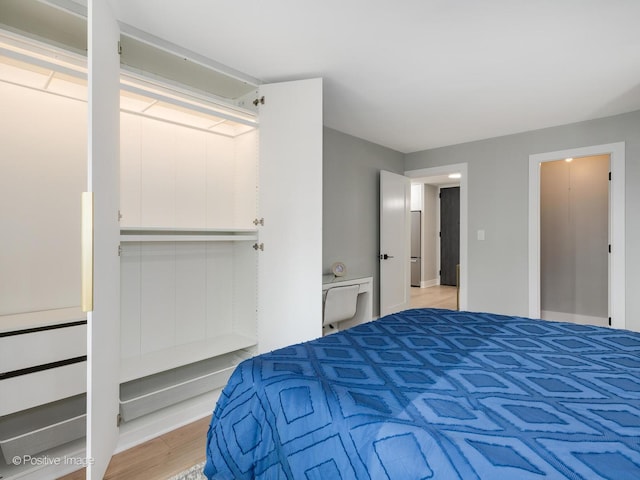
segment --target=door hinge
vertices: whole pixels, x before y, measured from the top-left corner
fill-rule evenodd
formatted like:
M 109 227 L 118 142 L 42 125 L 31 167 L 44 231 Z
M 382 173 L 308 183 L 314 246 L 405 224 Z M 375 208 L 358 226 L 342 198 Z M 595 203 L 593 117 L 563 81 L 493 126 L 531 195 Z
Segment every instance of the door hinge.
M 122 212 L 121 214 L 121 210 L 118 210 L 118 222 L 120 222 L 123 217 Z
M 612 173 L 610 172 L 609 171 L 608 176 L 609 181 L 613 180 L 612 179 Z
M 253 224 L 256 226 L 260 225 L 263 226 L 264 226 L 264 218 L 260 218 L 260 219 L 257 218 L 253 220 Z
M 253 246 L 253 249 L 257 251 L 258 250 L 264 251 L 264 245 L 263 243 L 257 244 L 259 243 L 255 243 Z
M 120 427 L 122 422 L 122 417 L 120 413 L 118 413 L 116 419 L 116 423 L 117 427 Z
M 608 247 L 608 253 L 611 253 L 611 244 L 609 244 Z
M 266 97 L 262 96 L 259 98 L 254 99 L 253 104 L 253 105 L 257 107 L 259 105 L 264 105 L 265 103 L 265 98 Z
M 610 317 L 608 317 L 608 323 L 610 327 L 612 324 L 612 318 Z
M 122 55 L 122 45 L 121 41 L 118 41 L 117 50 L 118 55 Z
M 118 256 L 121 256 L 122 254 L 122 245 L 118 245 Z

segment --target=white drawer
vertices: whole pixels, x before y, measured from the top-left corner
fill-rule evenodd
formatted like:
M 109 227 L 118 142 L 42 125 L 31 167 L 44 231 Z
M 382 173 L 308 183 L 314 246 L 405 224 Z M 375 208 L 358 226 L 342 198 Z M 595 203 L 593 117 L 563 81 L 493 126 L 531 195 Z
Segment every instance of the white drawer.
M 0 416 L 6 415 L 86 392 L 87 365 L 84 361 L 72 364 L 0 380 Z
M 29 333 L 0 337 L 0 371 L 5 372 L 13 371 L 86 355 L 87 335 L 86 323 L 67 327 L 57 328 Z

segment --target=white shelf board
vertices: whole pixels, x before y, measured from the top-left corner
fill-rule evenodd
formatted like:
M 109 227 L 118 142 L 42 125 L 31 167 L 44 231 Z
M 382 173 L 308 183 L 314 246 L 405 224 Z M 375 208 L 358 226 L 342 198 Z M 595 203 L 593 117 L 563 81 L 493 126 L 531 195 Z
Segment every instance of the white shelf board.
M 123 383 L 132 380 L 175 368 L 209 358 L 247 348 L 257 345 L 257 339 L 237 334 L 227 334 L 215 338 L 211 338 L 196 342 L 184 344 L 134 357 L 121 359 L 121 369 L 120 382 Z
M 120 227 L 121 234 L 126 234 L 130 232 L 144 232 L 152 234 L 155 233 L 174 233 L 178 234 L 185 233 L 194 233 L 206 235 L 207 233 L 212 235 L 228 233 L 233 234 L 237 233 L 240 234 L 248 234 L 257 233 L 257 229 L 253 228 L 236 228 L 232 227 L 216 228 L 184 228 L 162 227 L 150 227 Z
M 180 228 L 158 227 L 121 227 L 120 242 L 200 242 L 223 241 L 254 241 L 258 239 L 257 229 L 241 228 Z
M 0 315 L 0 333 L 13 332 L 11 331 L 22 330 L 52 326 L 79 321 L 85 321 L 87 317 L 86 313 L 82 312 L 80 306 L 73 307 L 22 313 L 7 315 Z
M 152 234 L 148 235 L 120 235 L 120 242 L 201 242 L 224 241 L 253 241 L 257 240 L 257 235 L 173 235 L 163 235 Z

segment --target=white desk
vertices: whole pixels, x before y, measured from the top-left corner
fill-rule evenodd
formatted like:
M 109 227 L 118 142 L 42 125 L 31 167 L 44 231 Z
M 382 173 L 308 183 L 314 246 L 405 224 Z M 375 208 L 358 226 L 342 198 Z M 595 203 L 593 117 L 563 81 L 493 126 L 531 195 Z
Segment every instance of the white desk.
M 358 285 L 359 289 L 357 301 L 356 314 L 350 319 L 340 322 L 331 329 L 329 326 L 323 327 L 323 334 L 332 333 L 352 327 L 372 320 L 373 290 L 373 277 L 350 276 L 336 277 L 332 274 L 327 275 L 323 275 L 322 284 L 323 294 L 329 289 L 333 287 L 343 286 Z

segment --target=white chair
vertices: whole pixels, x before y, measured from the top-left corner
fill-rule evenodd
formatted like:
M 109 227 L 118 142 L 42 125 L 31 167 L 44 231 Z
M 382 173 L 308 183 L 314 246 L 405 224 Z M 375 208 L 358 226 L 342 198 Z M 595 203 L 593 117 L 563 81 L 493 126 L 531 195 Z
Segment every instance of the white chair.
M 324 295 L 323 304 L 323 326 L 329 325 L 332 329 L 334 327 L 331 325 L 349 319 L 355 316 L 357 307 L 357 300 L 359 289 L 359 285 L 349 285 L 347 286 L 342 286 L 329 288 Z

